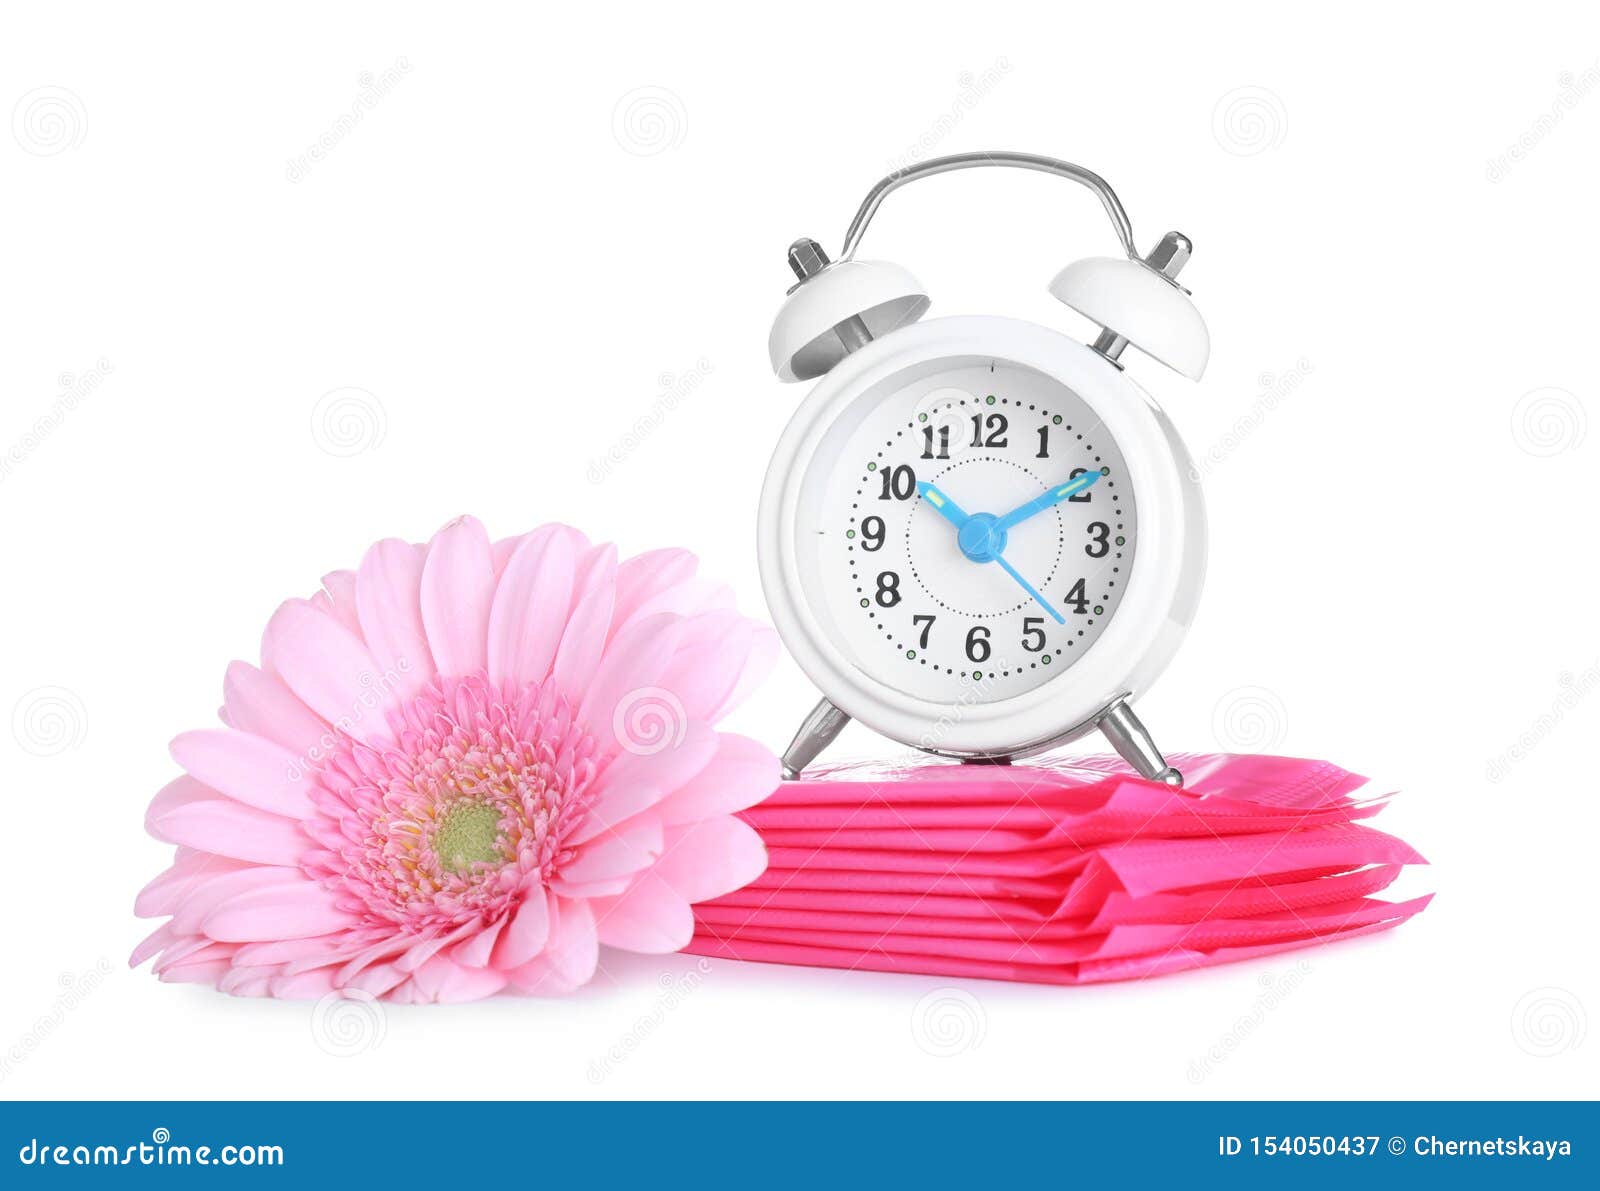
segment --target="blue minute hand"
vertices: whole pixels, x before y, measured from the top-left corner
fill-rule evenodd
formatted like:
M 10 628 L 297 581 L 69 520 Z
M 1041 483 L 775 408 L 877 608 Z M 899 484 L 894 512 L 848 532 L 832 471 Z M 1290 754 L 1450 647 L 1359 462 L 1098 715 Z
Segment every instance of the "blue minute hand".
M 1030 596 L 1059 624 L 1065 624 L 1064 618 L 1012 565 L 1002 554 L 995 554 L 994 559 L 1023 589 Z
M 1086 490 L 1102 478 L 1103 472 L 1095 470 L 1086 472 L 1050 490 L 999 518 L 996 528 L 1007 529 Z

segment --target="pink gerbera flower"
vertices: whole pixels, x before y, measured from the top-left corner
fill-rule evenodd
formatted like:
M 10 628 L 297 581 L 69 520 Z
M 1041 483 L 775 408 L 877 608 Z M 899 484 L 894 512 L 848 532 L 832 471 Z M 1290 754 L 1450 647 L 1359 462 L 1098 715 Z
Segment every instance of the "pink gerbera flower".
M 154 797 L 146 822 L 151 835 L 179 846 L 175 863 L 138 895 L 137 914 L 170 918 L 134 952 L 135 965 L 153 956 L 162 980 L 212 982 L 226 993 L 312 998 L 340 990 L 404 1001 L 466 1000 L 498 993 L 568 991 L 591 978 L 601 944 L 639 952 L 672 952 L 687 944 L 694 929 L 690 904 L 742 887 L 765 869 L 766 853 L 755 832 L 732 816 L 776 787 L 779 763 L 764 746 L 711 727 L 754 686 L 777 652 L 773 633 L 733 611 L 727 589 L 698 578 L 692 553 L 664 549 L 618 563 L 614 546 L 592 546 L 578 531 L 554 524 L 493 545 L 476 519 L 459 518 L 423 547 L 390 538 L 371 547 L 358 570 L 331 573 L 315 598 L 285 602 L 266 627 L 260 668 L 236 661 L 227 672 L 222 728 L 185 733 L 172 743 L 173 756 L 187 772 Z

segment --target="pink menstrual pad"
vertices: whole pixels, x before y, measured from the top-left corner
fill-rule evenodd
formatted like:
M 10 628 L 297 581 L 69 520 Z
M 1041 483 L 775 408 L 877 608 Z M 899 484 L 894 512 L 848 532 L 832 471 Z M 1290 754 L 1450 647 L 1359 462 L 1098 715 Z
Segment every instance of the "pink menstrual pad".
M 1362 778 L 1326 762 L 1279 757 L 1193 755 L 1172 758 L 1189 782 L 1181 792 L 1140 779 L 1115 758 L 1094 757 L 1009 767 L 932 764 L 897 770 L 842 766 L 784 785 L 766 801 L 742 814 L 769 846 L 770 867 L 746 888 L 697 906 L 693 953 L 758 961 L 1064 984 L 1135 978 L 1244 959 L 1389 929 L 1425 908 L 1428 897 L 1395 903 L 1376 897 L 1409 865 L 1426 863 L 1408 844 L 1358 821 L 1379 813 L 1387 796 L 1371 794 Z

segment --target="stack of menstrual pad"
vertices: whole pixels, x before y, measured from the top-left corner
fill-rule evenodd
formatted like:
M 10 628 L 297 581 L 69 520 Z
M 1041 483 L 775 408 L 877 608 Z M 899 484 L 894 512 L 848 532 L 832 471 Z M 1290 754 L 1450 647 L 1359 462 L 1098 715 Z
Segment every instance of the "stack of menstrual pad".
M 1183 791 L 1140 779 L 1113 757 L 1006 766 L 932 764 L 892 771 L 842 766 L 789 783 L 742 816 L 765 838 L 770 868 L 745 889 L 696 906 L 696 934 L 688 950 L 699 955 L 816 966 L 1066 984 L 1138 978 L 1244 959 L 1389 929 L 1423 909 L 1430 897 L 1395 902 L 1377 897 L 1408 865 L 1426 863 L 1407 843 L 1365 824 L 1386 801 L 1360 777 L 1328 763 L 1282 757 L 1195 755 L 1170 758 L 1187 778 Z

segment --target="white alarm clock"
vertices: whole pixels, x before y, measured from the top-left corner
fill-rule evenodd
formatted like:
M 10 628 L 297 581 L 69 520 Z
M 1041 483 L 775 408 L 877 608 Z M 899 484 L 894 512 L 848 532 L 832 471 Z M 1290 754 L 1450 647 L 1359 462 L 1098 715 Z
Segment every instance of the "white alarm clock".
M 967 761 L 1003 763 L 1074 739 L 1098 727 L 1142 776 L 1181 785 L 1131 707 L 1173 655 L 1196 608 L 1204 567 L 1206 526 L 1195 471 L 1170 421 L 1118 361 L 1129 343 L 1182 375 L 1198 380 L 1210 353 L 1205 324 L 1175 277 L 1190 255 L 1190 241 L 1174 232 L 1141 258 L 1120 200 L 1099 176 L 1063 160 L 993 151 L 933 159 L 879 181 L 856 212 L 837 262 L 807 238 L 789 248 L 789 262 L 799 278 L 778 315 L 769 342 L 772 366 L 785 382 L 820 378 L 785 430 L 768 471 L 759 509 L 760 574 L 776 627 L 799 665 L 824 695 L 784 755 L 785 776 L 795 779 L 851 718 L 906 746 Z M 1055 275 L 1051 294 L 1104 329 L 1088 346 L 1049 327 L 997 316 L 962 316 L 920 321 L 931 301 L 912 275 L 895 264 L 853 259 L 861 237 L 885 196 L 916 178 L 988 165 L 1040 170 L 1078 182 L 1099 196 L 1127 255 L 1078 261 Z

